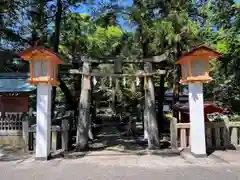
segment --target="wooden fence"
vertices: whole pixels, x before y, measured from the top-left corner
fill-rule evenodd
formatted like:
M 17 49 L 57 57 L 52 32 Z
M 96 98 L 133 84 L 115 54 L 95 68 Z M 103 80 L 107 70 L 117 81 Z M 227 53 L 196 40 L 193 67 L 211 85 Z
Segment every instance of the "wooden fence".
M 24 114 L 13 113 L 0 116 L 0 144 L 7 141 L 10 144 L 16 144 L 22 146 L 26 150 L 34 150 L 35 144 L 36 124 L 31 122 L 35 122 L 35 116 L 31 116 Z M 206 144 L 208 149 L 219 149 L 236 148 L 240 146 L 240 122 L 233 122 L 228 120 L 228 118 L 224 118 L 224 121 L 218 122 L 209 122 L 205 123 L 206 131 Z M 69 119 L 74 117 L 72 112 L 65 112 L 54 119 L 51 131 L 52 136 L 51 141 L 51 147 L 52 153 L 58 149 L 67 150 L 68 142 Z M 177 147 L 186 148 L 191 145 L 190 138 L 190 123 L 177 123 L 176 118 L 172 118 L 170 125 L 171 137 L 171 142 L 172 148 L 179 148 Z
M 23 129 L 27 128 L 25 127 L 23 122 L 26 120 L 27 116 L 26 114 L 22 113 L 5 113 L 0 115 L 0 145 L 6 145 L 21 146 L 25 146 L 25 142 L 23 138 Z
M 71 111 L 67 111 L 63 113 L 58 113 L 57 117 L 53 119 L 52 125 L 51 128 L 51 152 L 55 152 L 56 150 L 61 149 L 64 151 L 68 149 L 68 140 L 69 122 L 70 118 L 73 118 L 73 112 Z M 28 150 L 33 151 L 35 150 L 35 146 L 36 128 L 36 124 L 30 125 L 30 127 L 27 123 L 29 123 L 27 120 L 25 125 L 27 128 L 28 126 L 27 132 L 23 133 L 25 135 L 24 139 L 27 139 L 27 143 Z M 59 138 L 60 136 L 60 140 L 59 142 Z
M 68 144 L 68 129 L 69 131 L 68 124 L 68 119 L 63 119 L 61 120 L 61 124 L 60 126 L 56 125 L 53 125 L 51 128 L 51 151 L 54 152 L 59 149 L 62 149 L 63 151 L 67 150 Z M 36 125 L 32 125 L 28 130 L 28 134 L 27 132 L 26 135 L 29 136 L 24 138 L 28 139 L 28 148 L 30 151 L 34 151 L 35 150 L 36 130 Z M 62 138 L 61 139 L 60 146 L 59 145 L 58 137 Z
M 20 147 L 26 151 L 30 150 L 34 151 L 35 147 L 36 122 L 36 116 L 31 113 L 5 113 L 0 115 L 0 145 L 9 145 L 13 146 Z M 72 111 L 65 111 L 62 113 L 57 113 L 52 123 L 51 134 L 51 151 L 53 152 L 59 149 L 67 150 L 68 142 L 69 119 L 74 117 Z M 61 139 L 59 143 L 59 139 Z
M 229 118 L 224 118 L 224 120 L 220 122 L 209 122 L 205 123 L 206 145 L 207 149 L 220 149 L 237 148 L 240 144 L 240 138 L 239 134 L 240 130 L 240 122 L 232 122 L 227 119 Z M 190 123 L 177 123 L 177 119 L 173 118 L 171 121 L 170 129 L 171 133 L 171 142 L 172 148 L 185 148 L 190 147 L 191 144 L 190 139 Z

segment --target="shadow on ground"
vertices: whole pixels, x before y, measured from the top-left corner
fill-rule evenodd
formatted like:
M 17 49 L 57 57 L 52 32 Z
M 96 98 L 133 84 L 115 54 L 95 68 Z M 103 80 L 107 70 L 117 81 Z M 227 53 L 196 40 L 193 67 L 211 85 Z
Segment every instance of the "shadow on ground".
M 28 158 L 32 157 L 32 153 L 28 152 L 28 153 L 23 152 L 23 150 L 21 148 L 7 145 L 3 145 L 1 146 L 0 147 L 0 161 L 6 161 L 6 162 L 10 161 L 14 161 L 28 159 Z
M 125 133 L 121 133 L 114 126 L 110 127 L 104 127 L 97 137 L 97 139 L 91 142 L 89 146 L 89 151 L 83 152 L 72 152 L 64 153 L 64 157 L 67 158 L 73 159 L 77 158 L 81 158 L 85 156 L 110 156 L 133 155 L 137 155 L 139 156 L 152 154 L 154 155 L 171 156 L 175 156 L 180 155 L 180 151 L 171 149 L 169 139 L 165 137 L 167 136 L 162 136 L 160 143 L 160 150 L 147 150 L 147 148 L 148 142 L 142 137 L 143 132 L 138 132 L 142 130 L 138 130 L 135 134 L 131 134 L 131 135 Z
M 218 150 L 223 151 L 233 150 L 237 150 L 239 149 L 235 147 L 235 146 L 231 144 L 227 147 L 215 148 L 207 148 L 207 155 L 209 156 L 215 152 L 216 151 L 220 151 Z
M 84 152 L 73 152 L 75 151 L 68 152 L 64 152 L 60 150 L 51 154 L 50 159 L 63 158 L 67 158 L 71 159 L 80 158 L 87 156 L 105 156 L 136 155 L 140 156 L 145 155 L 153 154 L 153 155 L 172 156 L 180 155 L 180 150 L 174 150 L 170 148 L 170 142 L 169 135 L 165 135 L 161 136 L 160 145 L 160 150 L 147 150 L 147 146 L 148 144 L 147 140 L 144 140 L 143 135 L 142 128 L 137 128 L 135 133 L 121 133 L 115 125 L 110 125 L 112 126 L 107 126 L 102 128 L 101 132 L 97 136 L 97 138 L 89 143 L 89 150 Z M 10 161 L 23 160 L 34 156 L 33 152 L 29 153 L 23 153 L 23 151 L 18 148 L 10 147 L 0 147 L 0 161 Z

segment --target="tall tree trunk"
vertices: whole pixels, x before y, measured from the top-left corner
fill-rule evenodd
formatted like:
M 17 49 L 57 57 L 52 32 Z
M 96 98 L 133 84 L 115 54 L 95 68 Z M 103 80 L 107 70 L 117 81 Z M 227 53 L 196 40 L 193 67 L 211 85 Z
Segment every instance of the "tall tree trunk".
M 46 4 L 47 3 L 43 0 L 32 0 L 31 5 L 31 11 L 32 27 L 33 31 L 32 32 L 32 42 L 35 42 L 31 44 L 34 45 L 37 40 L 38 42 L 38 43 L 42 45 L 47 42 L 45 29 L 46 30 L 45 24 L 46 26 L 46 21 L 44 9 Z
M 71 120 L 69 123 L 69 130 L 70 128 L 69 135 L 69 148 L 72 148 L 72 143 L 76 143 L 72 141 L 74 136 L 76 136 L 76 132 L 72 131 L 73 127 L 73 126 L 77 127 L 77 121 L 79 113 L 78 110 L 78 104 L 80 96 L 81 87 L 82 77 L 81 75 L 75 75 L 73 76 L 74 84 L 74 93 L 71 98 L 72 100 L 73 105 L 74 103 L 74 108 L 71 109 L 74 111 L 74 120 Z M 76 44 L 75 43 L 72 47 L 73 61 L 72 60 L 73 69 L 79 69 L 79 67 L 81 59 L 80 51 L 79 53 L 77 49 L 78 45 Z M 64 92 L 63 89 L 62 91 Z
M 173 80 L 173 100 L 172 105 L 177 104 L 175 103 L 179 102 L 179 96 L 180 84 L 179 82 L 180 72 L 178 67 L 175 63 L 174 65 Z M 177 60 L 180 58 L 181 54 L 181 47 L 180 43 L 177 43 L 176 46 L 176 56 Z
M 57 0 L 57 9 L 55 21 L 55 26 L 54 41 L 53 48 L 55 53 L 58 53 L 59 48 L 60 36 L 60 31 L 62 15 L 62 2 L 61 0 Z M 54 116 L 55 105 L 56 93 L 56 87 L 53 87 L 52 92 L 52 104 L 51 117 L 53 120 Z M 67 87 L 63 85 L 62 85 L 62 87 Z M 61 81 L 62 83 L 64 82 L 62 81 Z
M 46 25 L 47 23 L 45 15 L 45 8 L 46 4 L 45 0 L 40 0 L 39 2 L 40 4 L 39 9 L 40 13 L 39 11 L 40 15 L 40 22 L 39 26 L 40 25 L 38 29 L 40 31 L 37 33 L 41 34 L 40 39 L 40 40 L 42 43 L 43 44 L 47 42 L 47 27 Z
M 54 47 L 53 47 L 55 52 L 58 53 L 60 40 L 60 30 L 61 26 L 62 14 L 62 0 L 57 0 L 57 9 L 55 21 L 55 28 Z
M 58 53 L 59 49 L 60 39 L 60 32 L 62 16 L 62 10 L 63 12 L 62 5 L 62 0 L 57 0 L 57 9 L 55 21 L 55 28 L 54 39 L 53 48 L 55 53 Z M 64 94 L 65 98 L 65 100 L 71 109 L 74 110 L 74 118 L 75 118 L 77 107 L 77 102 L 74 102 L 73 100 L 73 96 L 69 89 L 61 78 L 60 73 L 58 76 L 60 83 L 59 88 L 60 86 L 60 88 Z M 52 104 L 51 117 L 53 120 L 54 116 L 54 112 L 56 103 L 56 87 L 53 87 L 52 92 Z M 69 133 L 68 138 L 69 136 L 68 144 L 68 148 L 70 149 L 72 145 L 72 136 L 73 138 L 72 130 L 73 124 L 73 120 L 72 118 L 69 122 Z
M 179 84 L 180 78 L 179 80 L 180 74 L 179 68 L 175 63 L 174 65 L 173 80 L 173 98 L 172 105 L 173 105 L 179 102 L 179 96 L 180 86 L 180 82 Z M 178 60 L 180 58 L 181 54 L 181 48 L 180 43 L 177 43 L 176 48 L 176 59 Z M 174 117 L 178 117 L 178 114 L 175 114 L 178 112 L 173 111 L 173 115 Z

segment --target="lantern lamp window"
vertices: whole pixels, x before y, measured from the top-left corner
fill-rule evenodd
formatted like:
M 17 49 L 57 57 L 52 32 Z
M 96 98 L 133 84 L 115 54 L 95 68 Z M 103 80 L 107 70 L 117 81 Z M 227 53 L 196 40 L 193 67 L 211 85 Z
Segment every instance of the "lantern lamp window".
M 51 69 L 52 69 L 51 78 L 54 78 L 55 80 L 56 76 L 56 72 L 57 74 L 56 70 L 57 66 L 54 64 L 50 65 L 52 66 Z
M 205 64 L 206 62 L 202 60 L 197 60 L 199 61 L 193 61 L 192 64 L 192 75 L 195 76 L 204 76 L 206 71 L 205 67 L 206 68 Z
M 188 76 L 189 69 L 188 64 L 184 64 L 183 67 L 183 77 L 185 80 Z
M 40 61 L 36 61 L 34 62 L 33 63 L 33 77 L 40 77 L 41 75 L 41 62 Z
M 47 75 L 47 63 L 44 61 L 36 61 L 34 62 L 33 63 L 33 75 L 35 78 L 40 77 L 46 77 Z
M 42 76 L 45 77 L 48 75 L 47 68 L 47 62 L 46 61 L 42 61 L 41 64 L 42 72 Z

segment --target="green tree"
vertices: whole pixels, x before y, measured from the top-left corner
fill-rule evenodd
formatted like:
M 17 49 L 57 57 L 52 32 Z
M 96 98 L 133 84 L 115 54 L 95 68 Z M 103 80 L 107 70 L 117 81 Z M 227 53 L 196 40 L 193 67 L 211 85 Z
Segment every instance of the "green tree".
M 212 1 L 214 2 L 209 1 L 206 9 L 206 4 L 203 4 L 201 10 L 202 15 L 205 17 L 204 26 L 200 31 L 200 36 L 202 37 L 203 41 L 208 43 L 211 47 L 216 48 L 216 50 L 222 53 L 222 57 L 216 62 L 211 62 L 212 68 L 211 70 L 214 81 L 207 85 L 206 86 L 206 94 L 207 98 L 210 98 L 222 106 L 231 108 L 235 111 L 240 111 L 237 107 L 238 107 L 240 97 L 239 96 L 240 92 L 239 75 L 238 68 L 239 70 L 239 52 L 240 40 L 239 33 L 240 35 L 239 20 L 240 22 L 239 13 L 239 8 L 237 4 L 230 0 L 223 0 L 219 1 Z

